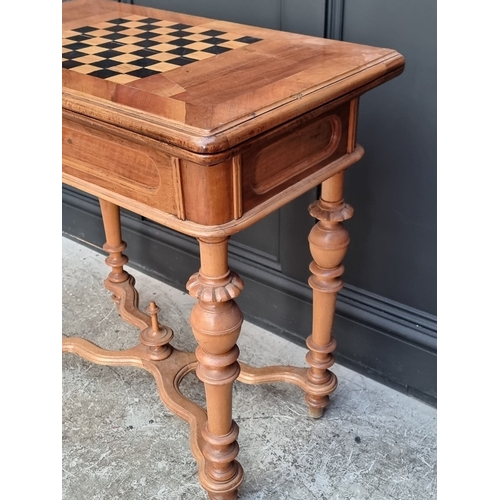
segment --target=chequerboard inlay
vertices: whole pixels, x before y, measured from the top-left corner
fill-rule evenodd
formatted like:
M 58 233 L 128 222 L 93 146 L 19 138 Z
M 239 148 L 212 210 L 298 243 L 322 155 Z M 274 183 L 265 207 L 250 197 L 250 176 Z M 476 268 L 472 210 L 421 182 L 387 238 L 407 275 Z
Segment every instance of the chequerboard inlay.
M 249 36 L 243 36 L 201 26 L 194 26 L 151 18 L 145 18 L 135 15 L 98 23 L 94 25 L 86 26 L 63 32 L 62 49 L 62 67 L 85 74 L 123 84 L 153 75 L 169 71 L 176 68 L 260 41 L 261 39 Z

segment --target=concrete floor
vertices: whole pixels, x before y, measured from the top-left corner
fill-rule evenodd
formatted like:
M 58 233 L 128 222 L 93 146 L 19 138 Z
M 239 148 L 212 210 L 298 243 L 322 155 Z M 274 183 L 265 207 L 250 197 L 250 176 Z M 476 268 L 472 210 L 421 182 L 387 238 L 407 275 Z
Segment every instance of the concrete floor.
M 436 409 L 386 387 L 339 365 L 335 365 L 339 386 L 327 411 L 319 421 L 309 418 L 302 392 L 298 388 L 284 384 L 253 386 L 236 383 L 234 391 L 234 419 L 239 425 L 240 461 L 246 474 L 239 498 L 245 500 L 431 500 L 436 498 Z M 198 483 L 196 462 L 189 451 L 189 426 L 165 408 L 158 396 L 153 378 L 145 371 L 130 367 L 113 368 L 91 364 L 72 354 L 65 353 L 62 359 L 62 474 L 63 500 L 207 500 L 206 493 Z M 136 344 L 137 331 L 120 319 L 102 282 L 109 272 L 100 254 L 63 237 L 63 307 L 63 336 L 80 336 L 111 350 L 125 348 Z M 196 345 L 187 320 L 194 300 L 188 295 L 132 269 L 143 308 L 153 299 L 161 309 L 160 321 L 174 329 L 174 347 L 192 351 Z M 245 321 L 239 343 L 242 361 L 258 366 L 285 364 L 304 366 L 305 350 Z M 203 388 L 194 375 L 189 375 L 183 383 L 184 394 L 203 403 Z

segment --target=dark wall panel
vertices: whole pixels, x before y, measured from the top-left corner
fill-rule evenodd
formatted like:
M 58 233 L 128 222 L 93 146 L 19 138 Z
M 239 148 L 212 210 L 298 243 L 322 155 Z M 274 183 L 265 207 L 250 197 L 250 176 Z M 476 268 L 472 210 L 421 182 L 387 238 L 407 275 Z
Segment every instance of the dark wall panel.
M 311 0 L 306 2 L 302 0 L 282 0 L 282 23 L 281 28 L 282 30 L 314 36 L 323 37 L 325 33 L 325 18 L 326 0 Z
M 250 2 L 243 0 L 220 0 L 208 2 L 204 0 L 135 0 L 134 5 L 142 5 L 189 14 L 252 25 L 274 29 L 279 29 L 281 25 L 281 0 L 253 0 Z
M 351 169 L 347 177 L 346 198 L 355 208 L 355 216 L 347 225 L 351 235 L 351 245 L 346 261 L 346 282 L 432 314 L 436 314 L 436 224 L 437 217 L 436 182 L 436 102 L 436 2 L 432 0 L 420 0 L 416 2 L 403 2 L 399 0 L 350 0 L 345 2 L 343 32 L 344 40 L 396 49 L 406 57 L 406 67 L 403 75 L 361 97 L 358 140 L 366 149 L 365 157 Z

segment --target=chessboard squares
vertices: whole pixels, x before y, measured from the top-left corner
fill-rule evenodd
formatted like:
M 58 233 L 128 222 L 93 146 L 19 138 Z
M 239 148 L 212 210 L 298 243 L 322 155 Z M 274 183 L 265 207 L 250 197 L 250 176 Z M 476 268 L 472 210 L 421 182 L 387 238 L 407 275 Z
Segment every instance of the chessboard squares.
M 207 28 L 207 26 L 192 26 L 181 23 L 172 24 L 171 21 L 163 21 L 153 18 L 142 18 L 138 16 L 129 16 L 125 18 L 119 18 L 89 26 L 69 30 L 63 33 L 63 68 L 122 84 L 175 69 L 261 40 L 257 38 Z

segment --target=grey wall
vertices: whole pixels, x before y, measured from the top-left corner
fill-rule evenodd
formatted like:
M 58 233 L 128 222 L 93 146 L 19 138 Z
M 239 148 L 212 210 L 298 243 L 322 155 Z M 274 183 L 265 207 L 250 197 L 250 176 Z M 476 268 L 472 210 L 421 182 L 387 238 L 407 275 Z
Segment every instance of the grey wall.
M 406 57 L 405 71 L 401 76 L 363 96 L 361 100 L 358 140 L 366 149 L 365 157 L 347 175 L 347 198 L 357 209 L 355 218 L 348 223 L 352 242 L 346 261 L 346 281 L 353 285 L 434 315 L 436 314 L 436 153 L 436 60 L 436 2 L 431 0 L 408 1 L 394 0 L 348 0 L 344 8 L 343 38 L 347 41 L 394 48 Z

